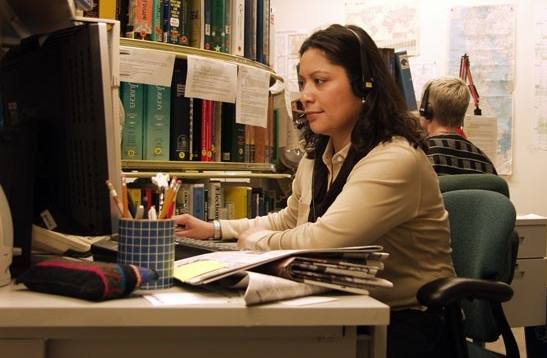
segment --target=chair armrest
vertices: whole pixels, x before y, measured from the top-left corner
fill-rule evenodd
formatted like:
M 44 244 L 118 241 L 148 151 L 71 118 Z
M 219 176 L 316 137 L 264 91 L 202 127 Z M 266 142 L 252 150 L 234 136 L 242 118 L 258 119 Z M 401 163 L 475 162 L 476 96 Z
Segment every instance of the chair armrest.
M 447 277 L 437 279 L 423 285 L 419 290 L 417 294 L 417 298 L 420 303 L 428 307 L 441 308 L 447 306 L 464 298 L 469 299 L 480 299 L 499 302 L 505 302 L 511 299 L 513 295 L 513 290 L 508 284 L 498 281 L 457 277 Z

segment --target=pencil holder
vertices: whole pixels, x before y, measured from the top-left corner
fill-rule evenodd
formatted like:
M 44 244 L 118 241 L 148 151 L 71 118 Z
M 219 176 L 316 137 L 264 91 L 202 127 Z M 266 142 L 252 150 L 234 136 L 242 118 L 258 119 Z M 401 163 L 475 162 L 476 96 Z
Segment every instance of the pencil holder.
M 157 281 L 142 285 L 141 289 L 149 290 L 158 289 L 164 289 L 173 286 L 175 251 L 175 224 L 174 220 L 145 220 L 119 219 L 119 226 L 118 261 L 121 264 L 131 264 L 152 269 L 156 271 L 159 277 Z

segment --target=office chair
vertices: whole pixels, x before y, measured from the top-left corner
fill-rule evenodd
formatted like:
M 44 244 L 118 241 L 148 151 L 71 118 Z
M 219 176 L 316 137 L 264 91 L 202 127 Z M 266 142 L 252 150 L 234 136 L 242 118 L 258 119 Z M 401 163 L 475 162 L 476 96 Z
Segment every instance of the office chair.
M 449 191 L 469 189 L 480 189 L 498 192 L 509 198 L 510 198 L 509 188 L 507 183 L 502 177 L 491 174 L 460 174 L 456 175 L 446 175 L 438 177 L 441 194 Z M 518 254 L 518 250 L 520 239 L 516 230 L 512 233 L 511 242 L 511 251 L 507 254 L 512 256 L 509 260 L 516 260 Z M 500 281 L 510 284 L 513 278 L 516 265 L 508 268 L 508 271 L 500 277 Z
M 442 308 L 446 318 L 452 357 L 459 358 L 500 357 L 497 353 L 489 351 L 484 347 L 486 342 L 494 342 L 502 335 L 506 351 L 506 357 L 519 358 L 518 346 L 504 314 L 502 304 L 512 298 L 513 290 L 505 281 L 508 268 L 515 265 L 517 258 L 507 252 L 511 250 L 511 239 L 514 232 L 516 214 L 514 206 L 506 196 L 494 191 L 475 189 L 463 189 L 442 193 L 449 216 L 451 235 L 452 256 L 457 277 L 440 278 L 422 286 L 417 294 L 418 301 L 427 307 Z
M 481 189 L 499 192 L 509 198 L 509 190 L 507 182 L 501 177 L 493 174 L 459 174 L 455 175 L 444 175 L 438 177 L 440 189 L 442 193 L 455 190 L 468 189 Z

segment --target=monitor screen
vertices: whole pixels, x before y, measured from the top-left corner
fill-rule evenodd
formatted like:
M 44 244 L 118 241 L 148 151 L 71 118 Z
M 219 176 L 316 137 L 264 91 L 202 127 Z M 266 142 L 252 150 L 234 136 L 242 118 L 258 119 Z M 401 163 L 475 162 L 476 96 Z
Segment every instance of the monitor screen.
M 113 204 L 105 183 L 109 178 L 115 186 L 120 187 L 121 162 L 120 147 L 120 125 L 115 110 L 118 98 L 118 89 L 113 80 L 109 51 L 118 51 L 118 44 L 109 46 L 108 27 L 103 23 L 88 23 L 49 34 L 23 39 L 18 47 L 10 49 L 0 63 L 0 76 L 3 126 L 0 130 L 0 161 L 2 165 L 0 183 L 6 193 L 14 221 L 14 246 L 23 248 L 20 266 L 26 266 L 30 254 L 31 224 L 40 222 L 40 213 L 48 209 L 59 226 L 54 231 L 77 235 L 106 235 L 117 231 L 117 209 Z M 13 266 L 19 266 L 15 257 Z

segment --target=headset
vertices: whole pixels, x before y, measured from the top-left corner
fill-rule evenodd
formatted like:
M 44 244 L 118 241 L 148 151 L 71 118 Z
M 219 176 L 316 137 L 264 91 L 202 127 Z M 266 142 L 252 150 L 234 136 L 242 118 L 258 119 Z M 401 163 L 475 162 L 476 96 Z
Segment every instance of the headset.
M 419 114 L 424 117 L 428 120 L 432 119 L 434 114 L 432 109 L 428 102 L 429 102 L 429 94 L 431 83 L 425 88 L 422 98 L 420 102 Z
M 366 53 L 364 45 L 358 33 L 354 30 L 346 26 L 346 29 L 350 31 L 357 39 L 359 44 L 359 49 L 361 69 L 361 77 L 360 81 L 353 81 L 352 86 L 354 93 L 360 97 L 365 98 L 372 89 L 374 80 L 372 75 L 372 71 L 368 59 L 368 54 Z M 368 73 L 365 72 L 368 71 Z

